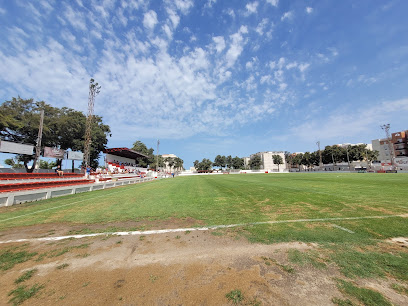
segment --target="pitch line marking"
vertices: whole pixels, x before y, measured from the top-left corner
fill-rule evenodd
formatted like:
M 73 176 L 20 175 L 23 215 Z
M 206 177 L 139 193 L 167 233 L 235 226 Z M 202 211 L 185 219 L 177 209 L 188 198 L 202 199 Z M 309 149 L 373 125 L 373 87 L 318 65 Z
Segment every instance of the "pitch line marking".
M 146 235 L 173 233 L 189 231 L 204 231 L 217 229 L 230 228 L 242 226 L 273 224 L 295 223 L 302 222 L 325 222 L 349 220 L 376 219 L 383 219 L 387 218 L 400 217 L 407 218 L 408 214 L 403 214 L 401 215 L 370 216 L 362 217 L 347 217 L 308 219 L 288 220 L 274 221 L 270 221 L 247 223 L 237 224 L 223 225 L 207 226 L 209 227 L 191 228 L 165 229 L 161 230 L 136 231 L 124 232 L 116 232 L 100 233 L 77 235 L 72 235 L 53 237 L 34 238 L 28 239 L 20 239 L 14 240 L 0 241 L 0 244 L 21 242 L 50 241 L 56 241 L 73 238 L 76 239 L 91 237 L 112 235 L 119 236 Z
M 348 229 L 335 224 L 332 224 L 333 227 L 340 229 L 349 233 L 353 234 L 356 233 Z

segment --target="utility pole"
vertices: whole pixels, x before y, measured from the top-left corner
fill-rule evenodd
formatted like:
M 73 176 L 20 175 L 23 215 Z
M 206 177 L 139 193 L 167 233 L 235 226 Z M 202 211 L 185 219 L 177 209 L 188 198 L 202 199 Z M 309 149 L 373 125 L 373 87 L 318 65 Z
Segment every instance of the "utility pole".
M 33 166 L 34 167 L 40 155 L 41 151 L 41 145 L 43 128 L 44 114 L 44 110 L 41 110 L 40 115 L 40 122 L 38 134 L 36 146 L 36 152 L 34 161 Z M 33 171 L 35 170 L 34 168 Z
M 318 142 L 316 143 L 318 147 L 319 155 L 319 170 L 321 171 L 323 165 L 322 160 L 322 156 L 320 148 L 320 141 L 316 141 Z
M 389 130 L 390 128 L 390 124 L 385 124 L 380 127 L 385 131 L 387 140 L 388 142 L 388 146 L 390 154 L 391 166 L 392 169 L 395 169 L 395 165 L 394 158 L 395 158 L 394 151 L 394 146 L 393 146 Z
M 101 86 L 98 86 L 98 83 L 93 83 L 95 82 L 93 78 L 90 79 L 89 87 L 88 108 L 88 114 L 86 122 L 85 144 L 84 147 L 84 164 L 86 168 L 90 163 L 90 154 L 91 136 L 92 124 L 93 120 L 94 104 L 95 97 L 100 93 L 100 90 Z

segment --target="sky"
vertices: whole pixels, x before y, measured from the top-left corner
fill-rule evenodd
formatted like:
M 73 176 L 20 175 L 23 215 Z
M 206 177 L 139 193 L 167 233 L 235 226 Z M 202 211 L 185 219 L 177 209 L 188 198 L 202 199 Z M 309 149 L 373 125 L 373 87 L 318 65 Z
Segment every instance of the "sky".
M 95 111 L 112 130 L 107 147 L 130 147 L 137 139 L 156 150 L 156 142 L 160 140 L 159 154 L 175 154 L 184 160 L 184 167 L 189 168 L 196 159 L 208 158 L 213 160 L 217 154 L 244 157 L 260 151 L 280 151 L 301 152 L 317 150 L 316 142 L 320 141 L 322 147 L 339 143 L 367 143 L 385 136 L 379 125 L 390 123 L 392 132 L 408 129 L 408 18 L 408 1 L 404 0 L 315 0 L 260 0 L 252 1 L 230 0 L 166 0 L 160 1 L 126 0 L 0 0 L 0 101 L 5 102 L 13 97 L 32 98 L 59 107 L 65 106 L 87 113 L 89 79 L 94 78 L 102 87 L 95 101 Z

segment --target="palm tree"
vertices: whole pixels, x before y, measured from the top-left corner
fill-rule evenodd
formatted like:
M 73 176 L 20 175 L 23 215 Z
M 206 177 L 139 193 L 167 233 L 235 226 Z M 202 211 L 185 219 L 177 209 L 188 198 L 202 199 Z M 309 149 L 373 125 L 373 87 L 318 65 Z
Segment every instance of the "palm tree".
M 183 160 L 181 158 L 177 157 L 174 160 L 174 166 L 179 172 L 183 167 Z
M 166 164 L 170 167 L 170 171 L 172 171 L 172 167 L 174 166 L 175 162 L 173 158 L 169 157 L 166 157 L 168 158 L 164 158 L 166 159 L 164 160 Z

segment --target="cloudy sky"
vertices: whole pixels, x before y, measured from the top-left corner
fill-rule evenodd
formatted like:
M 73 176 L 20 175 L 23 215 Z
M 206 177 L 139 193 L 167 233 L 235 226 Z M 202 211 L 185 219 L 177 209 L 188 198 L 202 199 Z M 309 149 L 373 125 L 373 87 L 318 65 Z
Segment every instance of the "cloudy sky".
M 245 156 L 261 151 L 279 150 L 295 152 L 317 150 L 316 142 L 320 141 L 323 146 L 338 143 L 370 142 L 384 136 L 379 124 L 390 123 L 392 132 L 408 129 L 408 0 L 326 0 L 259 0 L 246 2 L 237 0 L 154 0 L 150 1 L 136 0 L 40 0 L 36 1 L 0 0 L 0 102 L 19 96 L 44 101 L 58 107 L 66 106 L 86 112 L 89 80 L 92 76 L 103 87 L 95 102 L 95 110 L 113 130 L 108 147 L 131 147 L 134 141 L 141 140 L 149 147 L 154 147 L 160 138 L 160 153 L 173 153 L 184 159 L 186 169 L 195 159 L 214 158 L 217 154 Z

